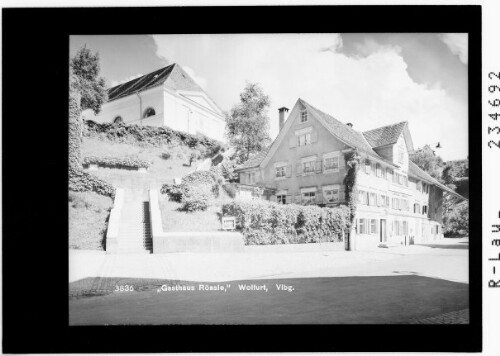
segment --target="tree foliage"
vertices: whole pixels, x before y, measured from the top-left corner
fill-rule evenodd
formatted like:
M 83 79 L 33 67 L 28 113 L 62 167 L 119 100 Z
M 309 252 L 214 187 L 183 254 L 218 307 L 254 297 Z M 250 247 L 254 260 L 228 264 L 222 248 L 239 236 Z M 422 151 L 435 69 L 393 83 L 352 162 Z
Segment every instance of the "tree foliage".
M 434 178 L 441 181 L 441 176 L 444 164 L 444 162 L 441 157 L 435 154 L 435 153 L 429 145 L 425 145 L 424 147 L 417 150 L 412 154 L 410 155 L 410 159 L 418 166 Z
M 97 114 L 99 113 L 102 105 L 107 99 L 107 94 L 105 80 L 104 78 L 99 76 L 100 71 L 99 56 L 98 52 L 94 53 L 89 49 L 85 47 L 80 48 L 70 62 L 70 90 L 78 93 L 80 100 L 80 110 L 91 109 Z
M 259 84 L 255 83 L 247 83 L 243 91 L 240 95 L 240 103 L 234 106 L 226 116 L 227 136 L 231 144 L 235 147 L 237 156 L 243 161 L 247 161 L 253 155 L 263 150 L 269 144 L 271 140 L 269 136 L 269 118 L 267 112 L 270 105 L 270 99 L 263 91 Z

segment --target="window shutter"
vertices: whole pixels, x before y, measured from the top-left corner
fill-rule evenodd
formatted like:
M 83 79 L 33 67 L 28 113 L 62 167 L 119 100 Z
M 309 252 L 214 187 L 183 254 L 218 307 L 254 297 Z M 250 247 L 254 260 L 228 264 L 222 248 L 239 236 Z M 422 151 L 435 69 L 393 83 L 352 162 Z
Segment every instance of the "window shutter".
M 320 189 L 316 191 L 316 203 L 318 204 L 322 204 L 323 202 L 323 197 L 322 190 Z
M 316 143 L 318 141 L 318 137 L 316 129 L 315 131 L 314 129 L 311 133 L 311 143 Z
M 297 163 L 296 166 L 296 176 L 298 176 L 302 175 L 302 163 Z
M 292 171 L 292 165 L 287 165 L 286 168 L 286 177 L 289 178 L 291 177 Z
M 319 174 L 320 173 L 322 172 L 322 161 L 321 159 L 317 159 L 315 163 L 315 173 Z
M 292 148 L 296 147 L 297 143 L 297 137 L 295 135 L 291 135 L 291 137 L 289 139 L 289 148 Z
M 339 160 L 339 169 L 341 169 L 345 167 L 345 160 L 343 154 L 341 153 L 338 158 Z
M 287 194 L 286 197 L 286 204 L 289 204 L 293 203 L 293 196 L 291 194 Z

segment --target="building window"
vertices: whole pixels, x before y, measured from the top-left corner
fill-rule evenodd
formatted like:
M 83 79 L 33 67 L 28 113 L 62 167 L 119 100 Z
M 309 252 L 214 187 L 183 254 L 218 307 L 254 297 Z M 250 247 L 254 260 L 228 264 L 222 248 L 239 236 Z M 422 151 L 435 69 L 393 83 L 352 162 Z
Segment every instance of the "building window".
M 307 111 L 302 111 L 301 114 L 300 122 L 303 123 L 308 121 L 308 116 Z
M 423 215 L 427 215 L 428 211 L 428 209 L 427 205 L 423 205 L 422 208 L 422 213 Z
M 282 166 L 280 167 L 276 167 L 276 178 L 286 177 L 286 166 Z
M 146 118 L 156 115 L 155 110 L 152 108 L 150 107 L 146 109 L 144 113 L 143 118 Z
M 338 157 L 333 157 L 325 158 L 324 163 L 324 168 L 325 172 L 328 171 L 338 171 L 339 167 L 339 157 L 337 156 Z
M 114 124 L 119 124 L 123 123 L 123 120 L 121 116 L 117 116 L 113 121 Z
M 310 173 L 314 173 L 315 171 L 315 161 L 310 161 L 306 162 L 303 162 L 303 173 L 305 174 Z
M 284 204 L 288 203 L 286 201 L 286 195 L 284 194 L 280 195 L 277 195 L 277 202 L 280 204 Z
M 369 200 L 368 205 L 375 206 L 377 205 L 376 198 L 376 193 L 369 193 Z
M 323 190 L 324 200 L 326 204 L 338 203 L 339 201 L 339 189 L 337 188 L 323 188 Z
M 314 192 L 303 192 L 302 195 L 302 203 L 306 205 L 310 204 L 314 204 L 316 199 L 316 193 Z
M 301 135 L 300 135 L 297 137 L 298 141 L 298 146 L 303 146 L 312 144 L 311 143 L 311 133 L 306 133 Z
M 365 224 L 366 219 L 359 219 L 359 233 L 362 234 L 366 234 L 367 229 L 366 222 Z
M 371 219 L 370 228 L 371 235 L 372 234 L 376 234 L 377 232 L 377 220 L 375 219 Z
M 370 174 L 371 168 L 371 166 L 370 161 L 366 160 L 368 161 L 365 161 L 365 172 L 366 174 Z
M 399 209 L 399 200 L 398 198 L 394 198 L 393 196 L 392 201 L 392 208 L 395 209 Z
M 248 173 L 248 184 L 250 184 L 250 185 L 255 183 L 255 172 L 251 172 L 253 173 Z

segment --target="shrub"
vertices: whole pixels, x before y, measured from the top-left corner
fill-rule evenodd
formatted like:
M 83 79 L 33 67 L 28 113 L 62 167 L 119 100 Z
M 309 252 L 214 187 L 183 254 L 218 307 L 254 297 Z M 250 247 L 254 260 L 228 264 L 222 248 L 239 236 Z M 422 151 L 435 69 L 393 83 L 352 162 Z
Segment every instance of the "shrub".
M 100 157 L 90 156 L 84 158 L 83 163 L 84 166 L 87 166 L 91 164 L 96 164 L 99 166 L 114 168 L 129 168 L 133 169 L 144 168 L 148 169 L 150 167 L 151 163 L 148 161 L 135 158 L 126 157 L 122 158 L 112 157 Z
M 311 243 L 325 241 L 340 241 L 343 232 L 349 228 L 350 224 L 349 219 L 350 211 L 348 207 L 342 206 L 335 208 L 321 208 L 317 206 L 304 206 L 292 204 L 284 205 L 262 200 L 235 200 L 222 206 L 222 216 L 235 216 L 237 220 L 237 226 L 242 232 L 245 238 L 246 244 L 277 244 L 300 243 Z
M 161 154 L 161 158 L 164 158 L 162 159 L 167 160 L 171 158 L 171 153 L 169 152 L 164 152 Z
M 443 224 L 444 230 L 443 232 L 445 236 L 468 236 L 469 232 L 469 208 L 468 204 L 464 204 L 455 209 L 451 210 L 444 216 L 443 220 Z
M 167 144 L 180 143 L 191 148 L 197 148 L 202 146 L 207 150 L 207 154 L 212 155 L 212 152 L 219 152 L 221 143 L 202 135 L 192 135 L 184 132 L 173 130 L 167 127 L 159 127 L 132 125 L 105 123 L 97 123 L 88 119 L 85 123 L 86 128 L 84 131 L 85 137 L 92 137 L 121 143 L 140 144 L 157 147 Z
M 235 198 L 236 196 L 237 190 L 233 185 L 229 184 L 228 184 L 221 185 L 226 193 L 227 193 L 230 198 Z
M 180 210 L 188 212 L 203 211 L 207 209 L 209 205 L 212 198 L 212 192 L 209 186 L 205 185 L 195 185 L 186 189 L 181 201 L 182 205 L 181 204 Z
M 69 190 L 78 192 L 93 191 L 101 195 L 108 196 L 114 198 L 115 193 L 116 189 L 112 185 L 101 179 L 93 175 L 83 171 L 83 169 L 74 169 L 70 168 L 69 173 Z
M 169 198 L 169 200 L 177 202 L 181 202 L 182 199 L 186 192 L 186 186 L 183 184 L 165 184 L 161 187 L 160 192 L 162 194 L 168 194 Z

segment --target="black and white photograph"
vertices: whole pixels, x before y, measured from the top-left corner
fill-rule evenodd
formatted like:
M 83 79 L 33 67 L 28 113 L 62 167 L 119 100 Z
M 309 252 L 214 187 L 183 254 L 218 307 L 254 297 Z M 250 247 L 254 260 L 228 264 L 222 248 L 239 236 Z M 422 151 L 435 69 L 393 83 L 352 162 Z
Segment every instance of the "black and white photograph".
M 291 34 L 90 35 L 70 37 L 70 64 L 69 279 L 70 325 L 187 324 L 469 324 L 468 250 L 469 238 L 468 73 L 468 35 L 464 33 L 301 33 Z
M 347 4 L 342 2 L 231 4 L 226 0 L 107 5 L 91 1 L 73 6 L 36 8 L 2 7 L 2 289 L 3 353 L 15 353 L 354 352 L 453 352 L 494 354 L 500 350 L 498 308 L 500 245 L 499 165 L 500 25 L 493 14 L 500 5 L 488 0 L 452 5 L 417 5 L 407 1 L 390 4 Z

